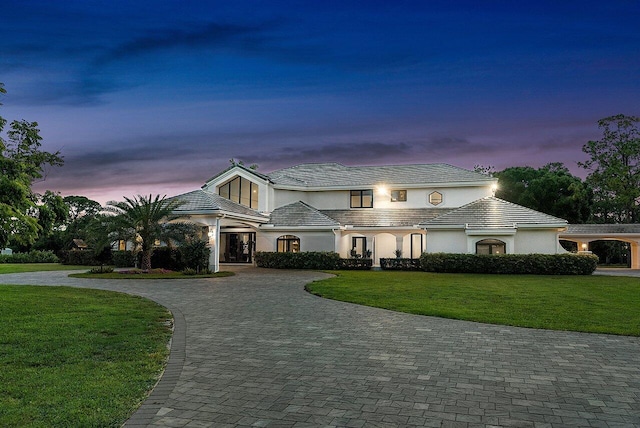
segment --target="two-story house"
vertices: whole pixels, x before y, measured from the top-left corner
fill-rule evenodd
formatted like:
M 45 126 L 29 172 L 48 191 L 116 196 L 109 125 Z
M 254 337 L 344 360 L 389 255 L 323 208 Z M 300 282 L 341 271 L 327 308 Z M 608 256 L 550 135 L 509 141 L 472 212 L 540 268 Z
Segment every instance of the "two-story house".
M 212 249 L 211 266 L 217 270 L 220 263 L 251 263 L 254 251 L 334 251 L 344 257 L 369 255 L 378 266 L 380 258 L 395 257 L 396 250 L 401 251 L 403 257 L 417 258 L 423 252 L 496 253 L 563 253 L 557 235 L 566 229 L 567 221 L 494 198 L 497 179 L 471 171 L 445 164 L 392 165 L 388 166 L 347 166 L 336 163 L 314 163 L 294 166 L 265 174 L 239 165 L 234 165 L 211 178 L 198 190 L 177 196 L 184 203 L 175 213 L 208 227 L 208 235 Z

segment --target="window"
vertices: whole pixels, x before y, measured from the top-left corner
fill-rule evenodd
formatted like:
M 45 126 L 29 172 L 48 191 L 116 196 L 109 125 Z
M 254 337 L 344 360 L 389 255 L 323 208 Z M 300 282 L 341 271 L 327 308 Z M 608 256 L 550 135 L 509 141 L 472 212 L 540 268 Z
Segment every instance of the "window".
M 350 203 L 351 208 L 373 208 L 373 192 L 372 188 L 367 190 L 353 190 L 349 193 L 351 194 Z
M 351 256 L 354 257 L 363 257 L 363 258 L 367 257 L 367 248 L 366 237 L 352 237 L 352 243 Z
M 292 252 L 296 253 L 300 251 L 300 240 L 297 236 L 291 235 L 284 235 L 277 238 L 277 252 Z
M 441 204 L 443 201 L 443 195 L 439 192 L 435 191 L 435 192 L 430 193 L 428 197 L 429 203 L 435 206 Z
M 256 209 L 258 208 L 258 185 L 244 178 L 238 176 L 222 185 L 218 188 L 219 195 L 232 201 L 251 208 Z
M 407 191 L 405 190 L 392 190 L 391 193 L 391 202 L 406 202 L 407 198 Z
M 495 254 L 506 254 L 506 244 L 502 241 L 495 239 L 484 239 L 476 243 L 476 254 L 488 254 L 486 255 Z

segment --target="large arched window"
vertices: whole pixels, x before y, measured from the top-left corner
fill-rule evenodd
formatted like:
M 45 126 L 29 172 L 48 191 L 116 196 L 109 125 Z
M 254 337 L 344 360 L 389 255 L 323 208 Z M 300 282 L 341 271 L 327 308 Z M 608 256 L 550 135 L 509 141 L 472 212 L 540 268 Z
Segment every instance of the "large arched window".
M 495 239 L 484 239 L 476 243 L 476 254 L 506 254 L 506 246 L 505 242 Z
M 296 253 L 300 251 L 300 238 L 294 235 L 284 235 L 277 238 L 277 252 L 296 252 Z

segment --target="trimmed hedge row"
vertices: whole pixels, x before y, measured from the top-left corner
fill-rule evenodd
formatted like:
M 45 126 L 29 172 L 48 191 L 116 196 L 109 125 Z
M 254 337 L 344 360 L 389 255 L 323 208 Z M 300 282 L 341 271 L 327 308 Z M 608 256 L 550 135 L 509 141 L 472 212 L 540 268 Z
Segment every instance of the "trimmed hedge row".
M 598 261 L 598 257 L 593 255 L 561 254 L 511 254 L 489 255 L 440 253 L 423 253 L 420 259 L 421 269 L 428 272 L 451 273 L 479 273 L 557 275 L 590 275 L 595 271 Z
M 381 269 L 386 270 L 396 270 L 413 271 L 417 271 L 421 270 L 420 259 L 402 258 L 381 258 L 380 263 Z
M 255 259 L 258 267 L 281 269 L 308 269 L 331 270 L 337 269 L 340 262 L 340 258 L 339 254 L 332 252 L 263 252 L 259 251 L 255 253 Z
M 0 263 L 58 263 L 59 259 L 58 258 L 53 251 L 45 251 L 33 250 L 27 253 L 14 253 L 10 255 L 0 255 Z

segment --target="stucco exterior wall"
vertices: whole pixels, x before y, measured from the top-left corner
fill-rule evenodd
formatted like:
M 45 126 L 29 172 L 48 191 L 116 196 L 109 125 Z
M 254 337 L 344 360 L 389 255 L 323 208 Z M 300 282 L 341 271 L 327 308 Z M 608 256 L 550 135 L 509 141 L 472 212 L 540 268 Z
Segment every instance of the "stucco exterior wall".
M 428 230 L 426 237 L 426 252 L 431 253 L 443 252 L 448 253 L 467 253 L 467 236 L 463 230 Z
M 519 229 L 515 236 L 514 251 L 515 253 L 526 254 L 532 253 L 547 254 L 555 254 L 559 252 L 558 250 L 559 244 L 557 231 L 553 230 L 527 230 Z

